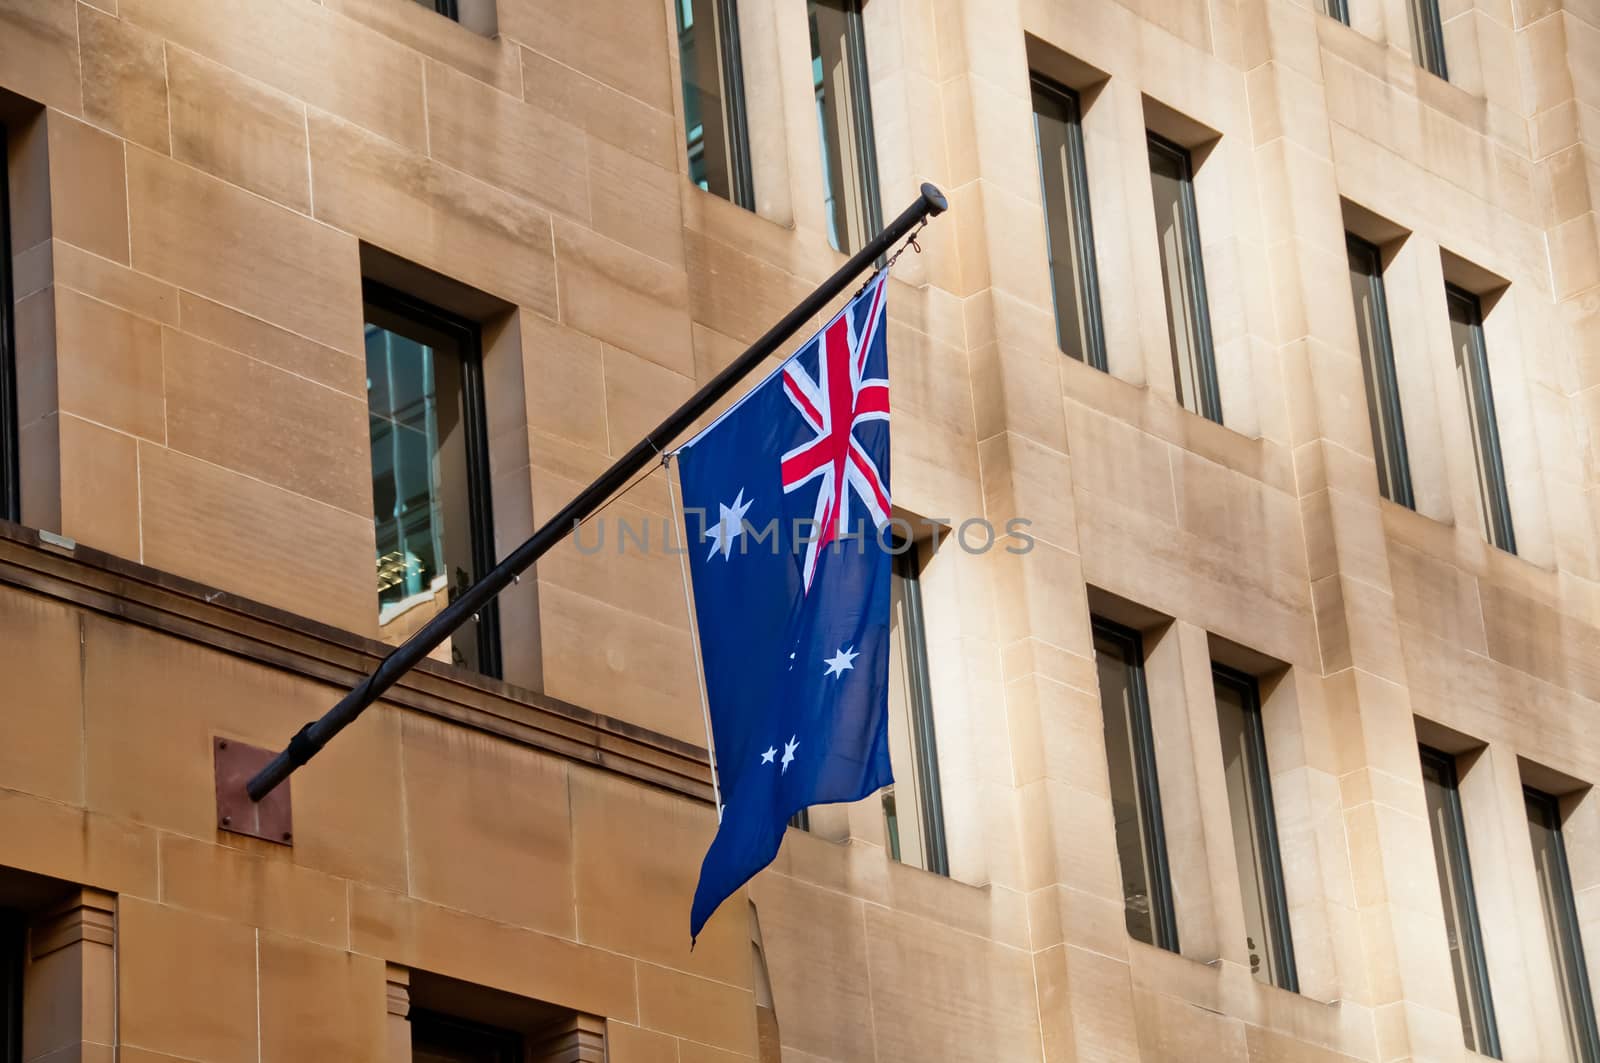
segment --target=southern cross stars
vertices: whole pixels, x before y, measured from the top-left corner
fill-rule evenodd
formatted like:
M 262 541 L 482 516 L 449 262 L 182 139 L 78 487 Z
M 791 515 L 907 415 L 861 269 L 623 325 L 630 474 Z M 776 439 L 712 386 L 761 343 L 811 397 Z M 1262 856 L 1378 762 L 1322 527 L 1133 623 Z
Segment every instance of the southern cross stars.
M 797 739 L 797 735 L 792 735 L 783 748 L 783 756 L 779 762 L 780 768 L 780 774 L 786 773 L 787 769 L 791 762 L 795 760 L 795 751 L 800 744 Z M 760 764 L 764 765 L 773 763 L 778 749 L 773 745 L 766 751 L 760 754 Z
M 845 671 L 853 669 L 853 662 L 860 654 L 852 651 L 853 647 L 842 647 L 833 658 L 824 660 L 825 668 L 825 676 L 841 676 Z
M 754 500 L 744 501 L 742 487 L 731 506 L 719 503 L 720 514 L 717 524 L 705 533 L 705 537 L 712 541 L 712 548 L 707 557 L 708 561 L 720 552 L 725 560 L 729 559 L 734 540 L 743 533 L 744 517 Z

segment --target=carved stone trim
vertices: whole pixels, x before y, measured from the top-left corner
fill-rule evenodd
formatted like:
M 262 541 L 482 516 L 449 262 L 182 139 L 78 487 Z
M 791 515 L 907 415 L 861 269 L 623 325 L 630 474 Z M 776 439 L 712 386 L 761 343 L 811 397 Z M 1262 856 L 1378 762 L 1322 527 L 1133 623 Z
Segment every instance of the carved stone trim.
M 408 1018 L 410 1007 L 410 972 L 408 968 L 393 964 L 389 964 L 386 971 L 387 985 L 386 1001 L 388 1014 L 403 1019 Z
M 580 1014 L 547 1029 L 538 1036 L 530 1038 L 530 1058 L 538 1063 L 606 1063 L 605 1020 Z
M 91 889 L 84 889 L 32 920 L 29 934 L 31 959 L 37 961 L 52 953 L 82 942 L 89 942 L 109 947 L 114 946 L 116 901 L 114 895 Z

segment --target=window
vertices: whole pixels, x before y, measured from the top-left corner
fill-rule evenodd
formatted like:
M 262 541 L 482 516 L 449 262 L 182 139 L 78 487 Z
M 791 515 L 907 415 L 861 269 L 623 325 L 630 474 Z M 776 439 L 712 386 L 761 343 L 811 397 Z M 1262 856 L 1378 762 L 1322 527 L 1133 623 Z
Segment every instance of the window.
M 865 47 L 860 0 L 808 0 L 812 58 L 813 85 L 816 100 L 825 189 L 825 210 L 830 244 L 837 250 L 851 254 L 865 245 L 882 227 Z
M 476 325 L 370 281 L 365 284 L 367 366 L 380 631 L 391 642 L 409 635 L 494 565 L 489 487 L 488 449 L 479 334 Z M 490 676 L 500 675 L 498 615 L 492 603 L 456 631 L 451 640 L 452 662 Z
M 457 0 L 416 0 L 420 3 L 453 20 L 459 20 L 459 13 Z
M 26 933 L 24 921 L 18 912 L 0 910 L 0 1063 L 20 1063 L 23 1059 L 22 1029 L 23 1025 L 23 1000 Z
M 1353 235 L 1346 234 L 1347 251 L 1369 415 L 1380 490 L 1384 497 L 1412 509 L 1414 505 L 1385 293 L 1379 248 Z
M 1470 419 L 1470 431 L 1478 476 L 1479 498 L 1487 538 L 1493 545 L 1512 553 L 1516 551 L 1485 346 L 1481 306 L 1478 296 L 1454 285 L 1447 285 L 1446 290 L 1456 367 Z
M 1423 781 L 1460 1019 L 1466 1048 L 1496 1058 L 1501 1057 L 1472 881 L 1455 761 L 1448 755 L 1425 746 L 1420 749 Z
M 1103 370 L 1106 366 L 1079 99 L 1075 93 L 1035 75 L 1032 79 L 1033 114 L 1045 216 L 1048 260 L 1060 349 L 1069 356 Z
M 1142 639 L 1137 632 L 1098 618 L 1092 618 L 1104 726 L 1115 834 L 1124 892 L 1126 926 L 1131 937 L 1174 952 L 1178 951 L 1178 938 L 1169 877 L 1144 670 Z
M 750 210 L 756 209 L 744 99 L 736 0 L 676 0 L 688 162 L 691 183 Z
M 891 590 L 891 633 L 889 719 L 891 759 L 897 783 L 885 789 L 882 795 L 888 850 L 894 859 L 946 876 L 949 872 L 942 811 L 938 760 L 928 672 L 926 637 L 922 606 L 917 546 L 897 541 Z
M 1530 787 L 1524 787 L 1524 797 L 1549 946 L 1560 994 L 1570 1059 L 1577 1063 L 1600 1063 L 1600 1040 L 1587 972 L 1561 826 L 1561 817 L 1557 798 Z
M 410 1014 L 413 1063 L 524 1063 L 524 1039 L 517 1033 L 440 1014 L 413 1008 Z
M 1448 78 L 1438 0 L 1407 0 L 1413 58 L 1419 66 L 1443 79 Z
M 10 227 L 10 196 L 8 175 L 9 143 L 6 126 L 0 121 L 0 517 L 14 521 L 21 520 L 18 415 L 16 399 L 14 293 L 11 274 L 13 255 Z
M 1350 18 L 1347 0 L 1323 0 L 1324 8 L 1324 14 L 1348 26 L 1350 22 Z
M 1189 151 L 1150 132 L 1148 146 L 1171 353 L 1178 401 L 1186 408 L 1219 423 L 1223 420 L 1217 384 L 1193 184 L 1192 161 Z
M 1247 945 L 1252 975 L 1259 981 L 1293 991 L 1298 991 L 1287 904 L 1278 845 L 1258 685 L 1253 676 L 1213 663 L 1214 688 L 1235 851 L 1244 908 Z

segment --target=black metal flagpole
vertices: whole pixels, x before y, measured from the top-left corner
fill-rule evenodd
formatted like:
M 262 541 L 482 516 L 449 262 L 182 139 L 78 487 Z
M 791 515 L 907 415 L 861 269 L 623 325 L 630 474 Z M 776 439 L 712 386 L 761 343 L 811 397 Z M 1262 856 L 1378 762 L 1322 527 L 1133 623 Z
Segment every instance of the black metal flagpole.
M 282 751 L 246 784 L 250 799 L 258 803 L 378 699 L 404 675 L 567 535 L 666 449 L 687 428 L 775 351 L 798 329 L 847 289 L 851 282 L 917 226 L 947 210 L 947 199 L 934 185 L 924 183 L 919 198 L 735 360 L 627 452 L 530 537 L 420 629 L 385 656 L 376 669 L 322 717 L 301 727 Z

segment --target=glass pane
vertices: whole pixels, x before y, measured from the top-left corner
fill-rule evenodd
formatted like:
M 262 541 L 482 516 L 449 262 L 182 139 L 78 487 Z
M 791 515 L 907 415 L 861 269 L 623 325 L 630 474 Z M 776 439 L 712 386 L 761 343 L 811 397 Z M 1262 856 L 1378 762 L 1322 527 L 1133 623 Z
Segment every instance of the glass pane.
M 468 459 L 468 427 L 461 347 L 447 335 L 370 304 L 365 329 L 380 638 L 397 644 L 445 607 L 449 600 L 476 577 L 472 482 Z M 476 621 L 460 627 L 450 642 L 452 662 L 482 671 Z
M 923 626 L 916 549 L 897 555 L 891 583 L 891 634 L 889 704 L 890 751 L 896 784 L 882 792 L 887 844 L 894 859 L 942 874 L 947 874 L 936 743 L 927 677 L 926 641 Z
M 1369 415 L 1380 490 L 1384 497 L 1409 507 L 1413 505 L 1383 283 L 1381 260 L 1377 247 L 1353 237 L 1347 237 L 1347 251 Z
M 1446 289 L 1456 369 L 1470 421 L 1469 427 L 1478 477 L 1480 509 L 1488 542 L 1510 552 L 1516 552 L 1510 516 L 1482 326 L 1481 305 L 1477 296 L 1452 286 Z
M 1416 63 L 1437 76 L 1443 78 L 1447 77 L 1439 9 L 1437 0 L 1408 0 L 1408 13 L 1413 57 Z
M 1188 154 L 1151 136 L 1149 146 L 1151 180 L 1177 400 L 1186 408 L 1221 423 L 1221 414 L 1212 377 L 1209 323 L 1204 298 L 1204 281 L 1199 255 L 1198 225 L 1194 207 Z
M 1462 822 L 1453 763 L 1449 757 L 1423 750 L 1422 773 L 1447 934 L 1447 939 L 1465 1047 L 1485 1054 L 1499 1056 L 1479 936 L 1464 829 Z
M 849 254 L 861 248 L 880 229 L 864 39 L 862 32 L 859 0 L 808 0 L 814 86 L 825 193 L 825 215 L 830 245 Z
M 1165 845 L 1153 832 L 1159 796 L 1155 779 L 1146 773 L 1151 742 L 1140 672 L 1142 665 L 1136 643 L 1098 624 L 1094 636 L 1116 842 L 1125 898 L 1125 921 L 1129 934 L 1136 939 L 1176 951 L 1175 933 L 1171 929 L 1170 900 L 1165 881 L 1158 881 L 1155 856 Z
M 1246 943 L 1252 975 L 1262 983 L 1295 988 L 1287 927 L 1280 924 L 1280 912 L 1284 907 L 1282 879 L 1271 828 L 1273 814 L 1261 719 L 1253 680 L 1216 673 L 1214 687 L 1235 851 L 1245 917 Z
M 742 107 L 742 75 L 732 0 L 677 0 L 678 28 L 687 147 L 691 181 L 700 187 L 748 208 L 754 208 L 754 200 L 749 171 L 748 142 Z
M 1104 369 L 1105 358 L 1099 330 L 1094 258 L 1081 127 L 1076 96 L 1035 79 L 1033 86 L 1033 107 L 1045 213 L 1048 261 L 1053 291 L 1059 346 L 1068 356 Z
M 1567 1037 L 1569 1058 L 1577 1063 L 1600 1063 L 1600 1035 L 1597 1028 L 1561 830 L 1559 808 L 1554 797 L 1529 789 L 1525 791 L 1526 810 L 1551 959 L 1557 982 Z

